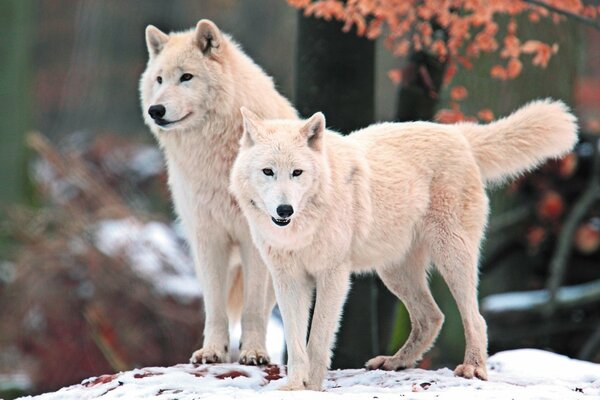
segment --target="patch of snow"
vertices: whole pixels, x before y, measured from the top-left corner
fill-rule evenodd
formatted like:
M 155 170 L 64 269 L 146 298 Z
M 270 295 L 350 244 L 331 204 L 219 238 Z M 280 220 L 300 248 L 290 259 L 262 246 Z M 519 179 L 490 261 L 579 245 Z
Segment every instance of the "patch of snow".
M 29 375 L 23 372 L 14 372 L 16 373 L 4 374 L 0 374 L 0 390 L 6 391 L 9 390 L 14 390 L 27 391 L 32 390 L 33 387 L 31 379 Z
M 285 341 L 284 336 L 283 324 L 276 309 L 268 321 L 266 343 L 267 351 L 270 357 L 271 363 L 276 364 L 282 364 L 284 360 Z M 241 324 L 238 322 L 230 326 L 230 356 L 233 361 L 239 358 L 239 347 L 241 336 Z
M 550 378 L 555 380 L 576 382 L 580 381 L 591 382 L 598 381 L 600 384 L 600 365 L 595 363 L 573 359 L 566 356 L 553 353 L 537 349 L 517 349 L 519 350 L 506 351 L 498 353 L 490 358 L 489 366 L 490 370 L 505 374 L 509 374 L 523 377 L 530 380 L 537 379 L 541 382 Z M 536 368 L 530 368 L 533 364 Z
M 160 293 L 172 295 L 185 300 L 198 297 L 202 294 L 199 283 L 195 276 L 193 264 L 185 246 L 181 242 L 172 228 L 165 224 L 154 221 L 143 223 L 133 218 L 106 220 L 99 222 L 96 229 L 95 245 L 102 252 L 110 256 L 123 256 L 128 264 L 143 277 L 153 283 L 155 290 Z
M 10 284 L 15 280 L 16 276 L 16 265 L 12 262 L 8 261 L 0 260 L 0 283 L 5 284 Z
M 139 146 L 134 153 L 128 164 L 128 168 L 137 174 L 142 179 L 146 179 L 159 174 L 165 167 L 161 152 L 154 146 L 151 146 Z
M 44 160 L 40 160 L 33 161 L 31 168 L 33 179 L 46 187 L 51 199 L 59 204 L 65 204 L 73 198 L 79 193 L 79 189 L 67 179 L 60 176 L 56 171 L 53 166 Z
M 573 359 L 540 350 L 523 349 L 498 353 L 489 359 L 489 381 L 469 380 L 453 376 L 452 371 L 446 368 L 435 371 L 412 369 L 401 371 L 367 371 L 363 369 L 329 371 L 323 392 L 284 392 L 277 389 L 286 382 L 285 368 L 274 365 L 265 367 L 243 366 L 235 364 L 200 365 L 182 364 L 170 367 L 143 368 L 117 374 L 88 379 L 79 384 L 50 393 L 28 398 L 41 400 L 70 399 L 177 399 L 181 400 L 202 399 L 246 399 L 251 400 L 302 399 L 308 396 L 316 400 L 340 399 L 343 394 L 343 400 L 374 399 L 397 399 L 401 398 L 422 399 L 552 399 L 563 400 L 600 398 L 600 365 Z
M 275 364 L 282 364 L 284 360 L 284 356 L 285 344 L 283 324 L 281 319 L 272 316 L 269 321 L 267 328 L 267 340 L 266 345 L 268 353 L 271 358 L 271 362 Z

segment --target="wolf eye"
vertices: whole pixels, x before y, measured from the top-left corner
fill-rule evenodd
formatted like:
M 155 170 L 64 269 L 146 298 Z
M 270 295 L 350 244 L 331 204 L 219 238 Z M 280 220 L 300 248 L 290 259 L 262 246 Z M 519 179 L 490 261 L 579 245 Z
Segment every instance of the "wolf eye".
M 160 84 L 162 84 L 162 80 L 163 81 L 161 76 L 158 76 L 156 79 L 156 81 Z
M 298 169 L 294 169 L 296 170 L 293 170 L 292 175 L 294 177 L 300 176 L 303 172 L 303 170 Z
M 180 78 L 180 82 L 183 82 L 191 80 L 193 77 L 193 75 L 188 73 L 184 73 Z
M 261 171 L 267 176 L 273 176 L 274 174 L 273 170 L 269 168 L 266 168 Z

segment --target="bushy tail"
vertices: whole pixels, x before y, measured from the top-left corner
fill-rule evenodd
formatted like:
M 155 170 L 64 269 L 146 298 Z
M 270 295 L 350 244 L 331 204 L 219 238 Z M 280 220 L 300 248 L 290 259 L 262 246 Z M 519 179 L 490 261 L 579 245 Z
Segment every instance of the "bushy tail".
M 532 102 L 526 105 L 512 114 L 487 125 L 481 125 L 466 123 L 459 126 L 470 144 L 485 181 L 490 182 L 502 180 L 522 173 L 535 167 L 550 158 L 558 158 L 571 150 L 577 141 L 577 119 L 563 102 L 546 99 Z

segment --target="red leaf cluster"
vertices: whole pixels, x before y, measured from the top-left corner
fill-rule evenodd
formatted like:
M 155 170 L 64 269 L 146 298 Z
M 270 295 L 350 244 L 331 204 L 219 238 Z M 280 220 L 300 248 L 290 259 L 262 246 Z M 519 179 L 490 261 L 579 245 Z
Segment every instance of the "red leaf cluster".
M 551 18 L 556 24 L 563 18 L 545 8 L 520 0 L 287 0 L 290 5 L 304 10 L 305 15 L 311 15 L 329 20 L 334 19 L 344 22 L 344 32 L 355 27 L 357 34 L 373 39 L 385 34 L 385 43 L 395 56 L 406 56 L 410 49 L 425 50 L 443 60 L 450 59 L 450 68 L 445 77 L 445 83 L 450 83 L 458 65 L 469 69 L 481 53 L 499 52 L 500 57 L 507 60 L 505 64 L 493 66 L 490 71 L 491 77 L 502 80 L 516 79 L 523 69 L 522 55 L 530 56 L 530 63 L 534 66 L 545 68 L 558 50 L 558 45 L 534 40 L 522 43 L 518 37 L 517 15 L 526 14 L 531 22 L 535 23 L 544 18 Z M 597 18 L 600 13 L 600 7 L 585 4 L 580 0 L 544 0 L 548 6 L 591 19 Z M 510 16 L 505 29 L 500 30 L 497 16 Z M 443 40 L 436 36 L 434 26 L 439 26 L 447 33 L 447 39 Z M 458 120 L 459 114 L 448 110 L 441 120 Z M 402 77 L 393 70 L 388 77 L 397 85 Z M 505 37 L 498 37 L 498 31 L 506 32 Z M 452 99 L 458 100 L 453 92 Z

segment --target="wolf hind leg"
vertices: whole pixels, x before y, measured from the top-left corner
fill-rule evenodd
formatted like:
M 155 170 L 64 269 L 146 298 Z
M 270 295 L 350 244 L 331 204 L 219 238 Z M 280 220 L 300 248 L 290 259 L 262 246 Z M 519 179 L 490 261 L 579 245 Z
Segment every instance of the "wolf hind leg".
M 432 345 L 438 335 L 444 320 L 444 316 L 434 300 L 428 285 L 427 270 L 429 263 L 429 256 L 423 243 L 416 243 L 410 250 L 401 267 L 394 266 L 377 269 L 378 274 L 388 289 L 398 297 L 405 305 L 410 315 L 411 327 L 410 335 L 402 347 L 392 356 L 377 356 L 366 363 L 367 369 L 376 369 L 397 370 L 413 366 Z
M 478 281 L 478 269 L 479 247 L 485 223 L 485 207 L 479 207 L 480 212 L 471 212 L 464 215 L 460 219 L 454 218 L 447 220 L 440 218 L 435 219 L 436 223 L 430 225 L 431 230 L 429 236 L 432 259 L 436 267 L 446 282 L 454 298 L 460 313 L 464 331 L 466 344 L 464 362 L 456 367 L 454 375 L 470 378 L 476 377 L 487 381 L 486 361 L 487 357 L 487 330 L 485 321 L 479 311 L 477 295 Z M 475 200 L 470 204 L 477 205 Z

